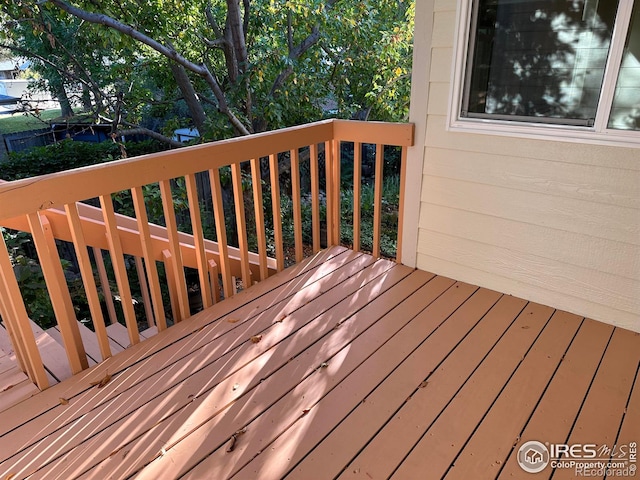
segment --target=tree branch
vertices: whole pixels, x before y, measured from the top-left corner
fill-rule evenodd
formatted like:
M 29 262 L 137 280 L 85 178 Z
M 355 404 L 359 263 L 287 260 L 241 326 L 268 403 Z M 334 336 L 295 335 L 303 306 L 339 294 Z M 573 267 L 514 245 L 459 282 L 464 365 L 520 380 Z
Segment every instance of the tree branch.
M 287 40 L 289 55 L 292 51 L 294 47 L 293 44 L 293 39 L 292 18 L 292 14 L 290 8 L 287 12 Z
M 28 57 L 36 59 L 56 70 L 60 74 L 65 76 L 70 79 L 77 81 L 90 88 L 91 84 L 82 78 L 58 66 L 50 60 L 27 49 L 7 44 L 0 43 L 0 48 L 6 49 L 20 53 Z
M 291 50 L 288 56 L 291 62 L 298 60 L 303 54 L 319 41 L 321 35 L 318 27 L 314 26 L 311 33 L 296 46 Z M 273 97 L 282 86 L 286 80 L 293 72 L 293 67 L 290 65 L 278 75 L 270 90 L 269 96 Z
M 251 133 L 249 131 L 229 108 L 223 91 L 218 81 L 210 71 L 203 63 L 199 65 L 190 61 L 173 49 L 168 47 L 128 25 L 104 14 L 92 13 L 71 5 L 62 0 L 45 0 L 71 15 L 91 23 L 102 25 L 113 29 L 123 34 L 148 46 L 159 53 L 181 65 L 187 69 L 201 76 L 205 80 L 212 90 L 218 102 L 218 107 L 221 113 L 227 116 L 236 131 L 241 135 L 247 135 Z
M 243 27 L 245 43 L 246 44 L 249 25 L 250 13 L 250 0 L 243 0 L 244 12 L 243 23 Z
M 152 138 L 168 144 L 179 149 L 185 145 L 183 143 L 179 142 L 152 130 L 142 127 L 137 127 L 118 131 L 113 135 L 118 136 L 123 136 L 144 135 L 148 136 Z

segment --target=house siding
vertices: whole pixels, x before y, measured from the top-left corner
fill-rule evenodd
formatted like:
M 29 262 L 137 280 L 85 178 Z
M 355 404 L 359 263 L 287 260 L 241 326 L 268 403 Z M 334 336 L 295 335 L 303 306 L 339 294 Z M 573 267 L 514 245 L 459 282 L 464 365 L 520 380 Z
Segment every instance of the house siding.
M 417 3 L 417 9 L 430 9 L 416 14 L 432 20 L 432 25 L 416 24 L 417 28 L 431 31 L 430 42 L 417 42 L 414 58 L 429 58 L 428 84 L 421 89 L 415 83 L 411 109 L 424 115 L 425 140 L 415 147 L 422 155 L 422 170 L 419 218 L 414 261 L 418 268 L 497 290 L 640 332 L 640 149 L 590 144 L 457 132 L 446 129 L 450 94 L 457 1 L 437 1 Z

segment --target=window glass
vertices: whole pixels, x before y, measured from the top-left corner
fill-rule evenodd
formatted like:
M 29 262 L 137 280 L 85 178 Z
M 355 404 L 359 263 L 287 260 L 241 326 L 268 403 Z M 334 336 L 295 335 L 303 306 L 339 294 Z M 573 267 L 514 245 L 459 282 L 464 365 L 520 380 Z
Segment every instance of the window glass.
M 625 46 L 622 62 L 620 68 L 611 112 L 609 120 L 609 128 L 621 129 L 640 130 L 640 16 L 637 12 L 640 8 L 637 2 L 633 6 L 633 11 Z
M 462 110 L 462 117 L 488 118 L 581 125 L 592 125 L 594 121 L 612 34 L 618 2 L 596 0 L 480 0 L 474 4 L 471 37 Z

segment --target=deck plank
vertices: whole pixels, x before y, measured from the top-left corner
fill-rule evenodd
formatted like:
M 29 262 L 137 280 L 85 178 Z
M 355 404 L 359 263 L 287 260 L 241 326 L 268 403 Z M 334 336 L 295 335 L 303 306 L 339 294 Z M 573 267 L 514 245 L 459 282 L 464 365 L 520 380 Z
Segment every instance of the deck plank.
M 626 445 L 637 441 L 640 409 L 640 335 L 533 303 L 340 248 L 331 248 L 242 292 L 39 394 L 9 356 L 0 355 L 0 384 L 12 387 L 0 394 L 0 478 L 87 479 L 101 478 L 273 479 L 380 478 L 525 478 L 516 460 L 517 449 L 525 440 Z M 546 469 L 537 478 L 564 478 L 574 472 Z M 102 389 L 90 384 L 108 374 L 112 378 Z M 4 394 L 19 403 L 2 411 Z M 240 430 L 232 449 L 228 451 L 233 435 Z
M 451 354 L 427 376 L 423 377 L 428 382 L 430 402 L 426 403 L 420 400 L 428 389 L 416 388 L 415 381 L 411 386 L 412 402 L 404 403 L 410 394 L 399 396 L 399 404 L 393 408 L 387 407 L 386 400 L 397 392 L 392 385 L 383 384 L 324 440 L 289 474 L 287 478 L 303 480 L 316 477 L 317 472 L 327 470 L 328 476 L 336 476 L 345 468 L 372 437 L 373 439 L 359 460 L 360 464 L 368 464 L 368 458 L 375 458 L 379 455 L 390 458 L 390 463 L 396 458 L 398 464 L 406 453 L 402 443 L 396 440 L 407 436 L 418 435 L 411 444 L 415 443 L 420 438 L 412 421 L 410 429 L 405 430 L 403 418 L 414 419 L 427 417 L 429 413 L 426 409 L 439 403 L 444 404 L 456 392 L 488 350 L 493 345 L 526 305 L 525 301 L 506 296 L 502 298 Z M 388 430 L 381 431 L 374 437 L 377 431 L 392 418 L 400 407 L 404 412 L 387 425 Z M 380 417 L 377 425 L 372 425 L 368 419 Z M 356 463 L 346 472 L 353 472 L 359 468 Z M 451 349 L 452 344 L 442 342 L 441 346 Z
M 90 366 L 102 362 L 102 355 L 96 334 L 80 321 L 78 321 L 78 327 L 89 363 Z M 109 337 L 108 340 L 112 355 L 121 352 L 126 348 L 121 345 L 116 341 Z M 58 325 L 46 331 L 62 345 L 62 337 Z
M 16 362 L 9 357 L 1 348 L 0 350 L 0 374 L 1 374 L 11 369 L 16 366 Z
M 590 388 L 585 399 L 580 412 L 566 443 L 570 444 L 581 443 L 595 443 L 600 446 L 605 445 L 612 448 L 615 443 L 623 418 L 633 383 L 637 373 L 640 356 L 640 335 L 630 331 L 616 328 Z M 576 477 L 577 473 L 574 468 L 557 469 L 553 476 L 554 479 L 572 479 Z M 590 478 L 604 478 L 593 474 Z M 636 435 L 640 432 L 638 428 Z
M 107 334 L 110 340 L 118 345 L 118 351 L 121 351 L 131 346 L 127 329 L 125 326 L 119 323 L 114 323 L 106 326 Z M 158 330 L 156 326 L 153 326 L 139 332 L 140 337 L 145 340 L 157 334 Z
M 24 373 L 19 370 L 12 375 L 9 375 L 9 371 L 4 373 L 0 376 L 0 383 L 5 385 L 0 391 L 0 412 L 1 412 L 22 401 L 39 393 L 39 389 L 32 383 Z
M 247 290 L 241 292 L 207 310 L 193 316 L 190 321 L 175 325 L 162 336 L 157 335 L 94 367 L 73 377 L 62 385 L 56 385 L 39 395 L 34 400 L 9 410 L 0 417 L 0 443 L 4 434 L 49 412 L 50 416 L 41 423 L 43 427 L 49 426 L 51 418 L 62 421 L 67 417 L 60 411 L 59 398 L 73 399 L 84 405 L 96 406 L 96 397 L 87 384 L 102 377 L 107 373 L 115 374 L 123 371 L 129 367 L 150 357 L 155 353 L 190 335 L 193 329 L 197 329 L 215 322 L 227 315 L 236 315 L 240 317 L 262 309 L 266 309 L 289 297 L 303 287 L 331 274 L 334 268 L 342 264 L 343 255 L 350 258 L 358 255 L 342 247 L 335 247 L 322 251 L 303 262 L 273 276 Z M 103 389 L 103 394 L 111 392 L 110 386 L 119 382 L 113 382 Z M 131 382 L 135 381 L 130 374 L 126 379 Z
M 459 289 L 450 289 L 427 308 L 419 312 L 401 332 L 409 338 L 405 340 L 399 336 L 392 341 L 401 341 L 403 346 L 399 347 L 390 342 L 382 348 L 392 348 L 402 352 L 415 347 L 402 361 L 388 362 L 384 370 L 379 367 L 380 361 L 373 363 L 373 357 L 346 378 L 341 386 L 333 390 L 312 409 L 313 415 L 305 415 L 237 474 L 234 479 L 259 479 L 264 480 L 281 478 L 323 439 L 326 435 L 331 434 L 332 438 L 322 443 L 330 446 L 330 454 L 325 456 L 326 451 L 322 451 L 322 474 L 328 478 L 335 476 L 358 450 L 387 419 L 389 414 L 409 396 L 443 357 L 449 353 L 451 344 L 456 344 L 482 317 L 497 301 L 501 294 L 487 290 L 474 293 L 469 299 L 464 298 L 464 303 L 456 311 L 453 307 L 460 299 L 461 292 L 470 292 L 468 285 L 458 284 Z M 423 302 L 425 286 L 410 297 L 392 313 L 392 317 L 401 318 L 410 317 L 409 309 L 419 309 Z M 296 471 L 298 478 L 312 479 L 320 470 L 316 463 L 309 470 L 302 472 Z M 387 377 L 373 382 L 380 373 L 392 370 Z M 367 363 L 372 364 L 368 372 Z M 340 425 L 332 432 L 334 425 Z
M 638 455 L 640 443 L 638 438 L 640 430 L 640 366 L 639 364 L 635 379 L 634 386 L 625 409 L 625 413 L 621 429 L 615 444 L 621 446 L 625 445 L 627 454 L 623 457 L 628 459 L 629 450 L 630 444 L 635 444 L 636 454 L 636 466 L 638 462 Z M 615 460 L 614 455 L 611 459 Z
M 278 308 L 259 313 L 252 321 L 245 321 L 246 326 L 234 327 L 240 324 L 224 322 L 223 327 L 241 331 L 245 334 L 227 335 L 226 342 L 218 341 L 215 349 L 203 348 L 211 332 L 205 329 L 198 332 L 197 339 L 190 339 L 174 344 L 142 365 L 137 366 L 136 373 L 148 368 L 143 382 L 125 395 L 121 394 L 84 417 L 83 421 L 87 424 L 82 437 L 76 437 L 71 443 L 61 435 L 49 436 L 20 454 L 24 461 L 16 460 L 15 464 L 21 468 L 25 468 L 31 453 L 46 445 L 50 454 L 58 457 L 93 434 L 91 441 L 95 446 L 92 459 L 79 459 L 78 471 L 88 468 L 87 462 L 95 462 L 108 457 L 120 442 L 132 440 L 145 432 L 145 425 L 150 428 L 192 401 L 184 392 L 191 383 L 199 388 L 192 395 L 198 395 L 210 388 L 240 367 L 250 362 L 258 355 L 269 349 L 280 337 L 290 335 L 289 328 L 280 329 L 269 341 L 265 340 L 256 346 L 250 344 L 247 337 L 273 325 L 275 320 L 292 311 L 286 325 L 295 325 L 294 316 L 302 323 L 307 322 L 328 309 L 337 301 L 349 294 L 349 287 L 333 288 L 336 281 L 350 282 L 352 289 L 358 289 L 360 278 L 354 273 L 363 272 L 362 277 L 379 275 L 394 265 L 390 262 L 378 262 L 375 266 L 371 257 L 360 256 L 336 270 L 331 278 L 323 278 L 306 288 L 300 290 Z M 156 395 L 154 402 L 170 402 L 172 407 L 161 410 L 151 407 L 149 415 L 144 415 L 144 405 Z M 124 428 L 121 436 L 111 436 L 109 432 L 102 433 L 106 426 L 112 427 L 133 424 L 131 429 Z M 165 364 L 170 365 L 179 361 L 174 368 L 148 379 L 149 375 Z M 189 354 L 191 365 L 174 353 L 186 350 Z M 319 301 L 311 302 L 313 292 L 319 294 L 325 290 L 329 292 Z M 176 385 L 176 389 L 160 390 L 150 387 L 159 383 L 166 388 Z M 65 474 L 69 474 L 71 465 L 65 465 Z M 210 330 L 216 331 L 221 324 L 214 324 Z M 54 471 L 55 467 L 46 467 L 43 472 Z M 64 457 L 56 462 L 64 464 Z M 195 372 L 195 378 L 188 377 Z
M 30 320 L 30 324 L 43 362 L 50 385 L 54 385 L 60 381 L 71 377 L 72 375 L 67 356 L 63 348 L 36 323 Z M 1 325 L 0 330 L 0 346 L 5 352 L 11 361 L 17 364 L 9 336 L 5 329 Z
M 451 468 L 445 478 L 465 480 L 474 476 L 482 478 L 495 478 L 498 474 L 524 426 L 535 408 L 568 350 L 584 318 L 564 312 L 556 312 L 552 317 L 548 326 L 532 348 L 489 410 L 472 436 L 455 459 Z
M 420 300 L 414 298 L 410 303 L 406 300 L 382 317 L 364 333 L 355 338 L 339 352 L 325 360 L 327 367 L 318 370 L 247 426 L 247 434 L 242 437 L 234 451 L 230 453 L 223 447 L 213 452 L 183 478 L 188 479 L 197 479 L 209 472 L 220 478 L 228 478 L 266 449 L 271 449 L 273 441 L 282 437 L 294 423 L 307 421 L 315 425 L 321 410 L 325 410 L 326 397 L 333 393 L 341 397 L 343 403 L 340 408 L 352 409 L 369 392 L 392 372 L 395 366 L 403 361 L 421 343 L 422 337 L 437 329 L 442 322 L 478 288 L 468 285 L 456 285 L 455 288 L 449 288 L 435 299 L 433 294 L 423 294 Z M 397 310 L 405 306 L 415 309 L 412 316 L 403 315 L 400 322 Z M 262 474 L 257 477 L 249 471 L 249 478 L 268 478 Z M 301 445 L 289 444 L 289 448 L 305 448 Z M 426 307 L 417 317 L 414 312 Z M 151 478 L 143 472 L 142 478 Z M 280 450 L 278 455 L 288 454 Z M 276 474 L 274 478 L 282 478 Z
M 579 330 L 574 341 L 547 389 L 524 429 L 519 434 L 519 439 L 516 443 L 498 478 L 505 479 L 517 478 L 523 472 L 517 461 L 517 452 L 521 445 L 532 440 L 554 443 L 564 443 L 567 438 L 607 346 L 614 329 L 612 326 L 586 319 Z M 536 478 L 549 479 L 553 470 L 549 468 L 536 474 Z
M 452 460 L 460 447 L 496 398 L 497 394 L 518 366 L 549 319 L 553 311 L 549 308 L 534 304 L 529 304 L 518 317 L 461 389 L 445 407 L 444 411 L 436 411 L 426 418 L 405 418 L 403 422 L 409 421 L 415 431 L 416 421 L 422 428 L 423 435 L 416 445 L 406 445 L 405 452 L 410 452 L 397 469 L 397 464 L 390 464 L 389 459 L 378 459 L 373 465 L 355 463 L 364 476 L 365 472 L 381 462 L 380 469 L 374 469 L 376 476 L 381 469 L 398 478 L 410 478 L 423 469 L 427 458 L 434 462 L 428 468 L 443 475 L 449 464 L 445 465 L 446 459 Z M 403 420 L 402 411 L 398 417 Z M 350 465 L 346 470 L 352 470 Z
M 175 469 L 186 467 L 177 457 L 184 452 L 192 461 L 202 449 L 206 455 L 208 447 L 223 444 L 238 428 L 233 423 L 238 411 L 249 416 L 262 405 L 275 402 L 286 390 L 288 384 L 291 389 L 307 375 L 315 370 L 320 362 L 309 365 L 304 356 L 300 359 L 300 354 L 320 337 L 334 329 L 337 320 L 335 308 L 318 316 L 311 324 L 306 313 L 301 310 L 293 313 L 272 332 L 265 335 L 257 345 L 248 344 L 246 348 L 253 349 L 270 341 L 272 335 L 280 336 L 296 328 L 294 324 L 300 321 L 306 325 L 294 336 L 288 336 L 275 349 L 271 348 L 258 360 L 248 364 L 202 395 L 198 395 L 176 415 L 157 425 L 126 447 L 126 462 L 120 454 L 107 458 L 98 468 L 88 473 L 87 478 L 109 476 L 126 477 L 164 452 L 160 458 L 151 464 L 150 472 L 160 467 L 160 476 L 177 477 Z M 364 285 L 339 304 L 347 308 L 342 314 L 350 315 L 367 306 L 375 304 L 385 306 L 385 295 L 381 295 L 369 304 L 370 299 L 378 293 L 409 288 L 401 281 L 411 273 L 409 269 L 394 267 L 369 282 L 365 278 L 372 273 L 364 269 L 362 278 L 355 278 L 357 284 Z M 280 382 L 272 380 L 271 376 L 276 372 Z M 328 293 L 320 296 L 325 302 Z M 341 287 L 331 291 L 349 290 Z M 379 261 L 368 270 L 384 262 Z M 424 275 L 410 275 L 424 279 Z M 158 478 L 157 472 L 150 477 Z M 318 348 L 325 348 L 319 343 Z
M 20 455 L 14 459 L 14 464 L 18 466 L 26 464 L 20 458 L 28 459 L 31 454 L 46 444 L 50 455 L 61 455 L 72 446 L 62 435 L 55 436 L 55 431 L 81 417 L 86 425 L 83 436 L 73 439 L 76 445 L 88 436 L 98 432 L 135 410 L 154 397 L 170 397 L 170 386 L 179 385 L 196 371 L 197 380 L 211 378 L 211 374 L 201 370 L 218 359 L 218 364 L 226 364 L 220 357 L 234 355 L 233 350 L 247 341 L 246 337 L 241 338 L 231 334 L 241 323 L 218 322 L 210 324 L 208 329 L 198 331 L 197 340 L 183 339 L 172 344 L 156 355 L 136 365 L 135 376 L 118 375 L 98 393 L 94 389 L 78 399 L 68 399 L 77 409 L 62 405 L 30 422 L 40 434 L 24 436 L 24 431 L 20 430 L 0 438 L 0 459 L 5 445 L 19 446 Z M 272 325 L 274 318 L 285 315 L 289 310 L 304 306 L 311 297 L 309 291 L 328 289 L 336 282 L 347 279 L 352 275 L 373 262 L 371 257 L 353 255 L 342 260 L 353 260 L 344 264 L 339 262 L 335 264 L 334 276 L 328 279 L 325 275 L 264 311 L 253 308 L 245 309 L 249 316 L 244 322 L 255 328 Z M 217 341 L 215 349 L 206 349 L 212 338 L 217 339 L 226 332 L 226 342 Z M 252 357 L 244 355 L 233 359 L 249 363 Z M 323 311 L 331 306 L 321 304 L 311 306 Z M 391 262 L 381 262 L 379 269 L 390 268 Z M 158 390 L 156 385 L 163 385 L 167 390 Z M 217 371 L 215 363 L 212 367 L 219 376 L 223 371 Z M 63 450 L 55 450 L 59 444 Z M 267 342 L 259 346 L 266 348 Z M 54 432 L 54 436 L 45 436 Z M 156 411 L 156 415 L 164 412 Z

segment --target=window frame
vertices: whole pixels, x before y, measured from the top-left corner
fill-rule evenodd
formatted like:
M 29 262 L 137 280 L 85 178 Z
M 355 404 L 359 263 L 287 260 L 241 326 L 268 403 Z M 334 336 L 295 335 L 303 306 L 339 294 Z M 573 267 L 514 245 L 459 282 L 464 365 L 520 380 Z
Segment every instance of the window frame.
M 615 94 L 615 90 L 634 4 L 634 0 L 620 0 L 604 74 L 600 97 L 597 105 L 595 121 L 589 126 L 580 126 L 551 122 L 519 121 L 494 118 L 470 118 L 461 116 L 465 86 L 469 72 L 467 66 L 472 63 L 467 59 L 470 52 L 470 36 L 472 32 L 471 19 L 477 0 L 458 0 L 452 71 L 452 81 L 447 119 L 447 128 L 451 131 L 531 138 L 634 147 L 640 147 L 640 130 L 608 129 L 608 122 Z

